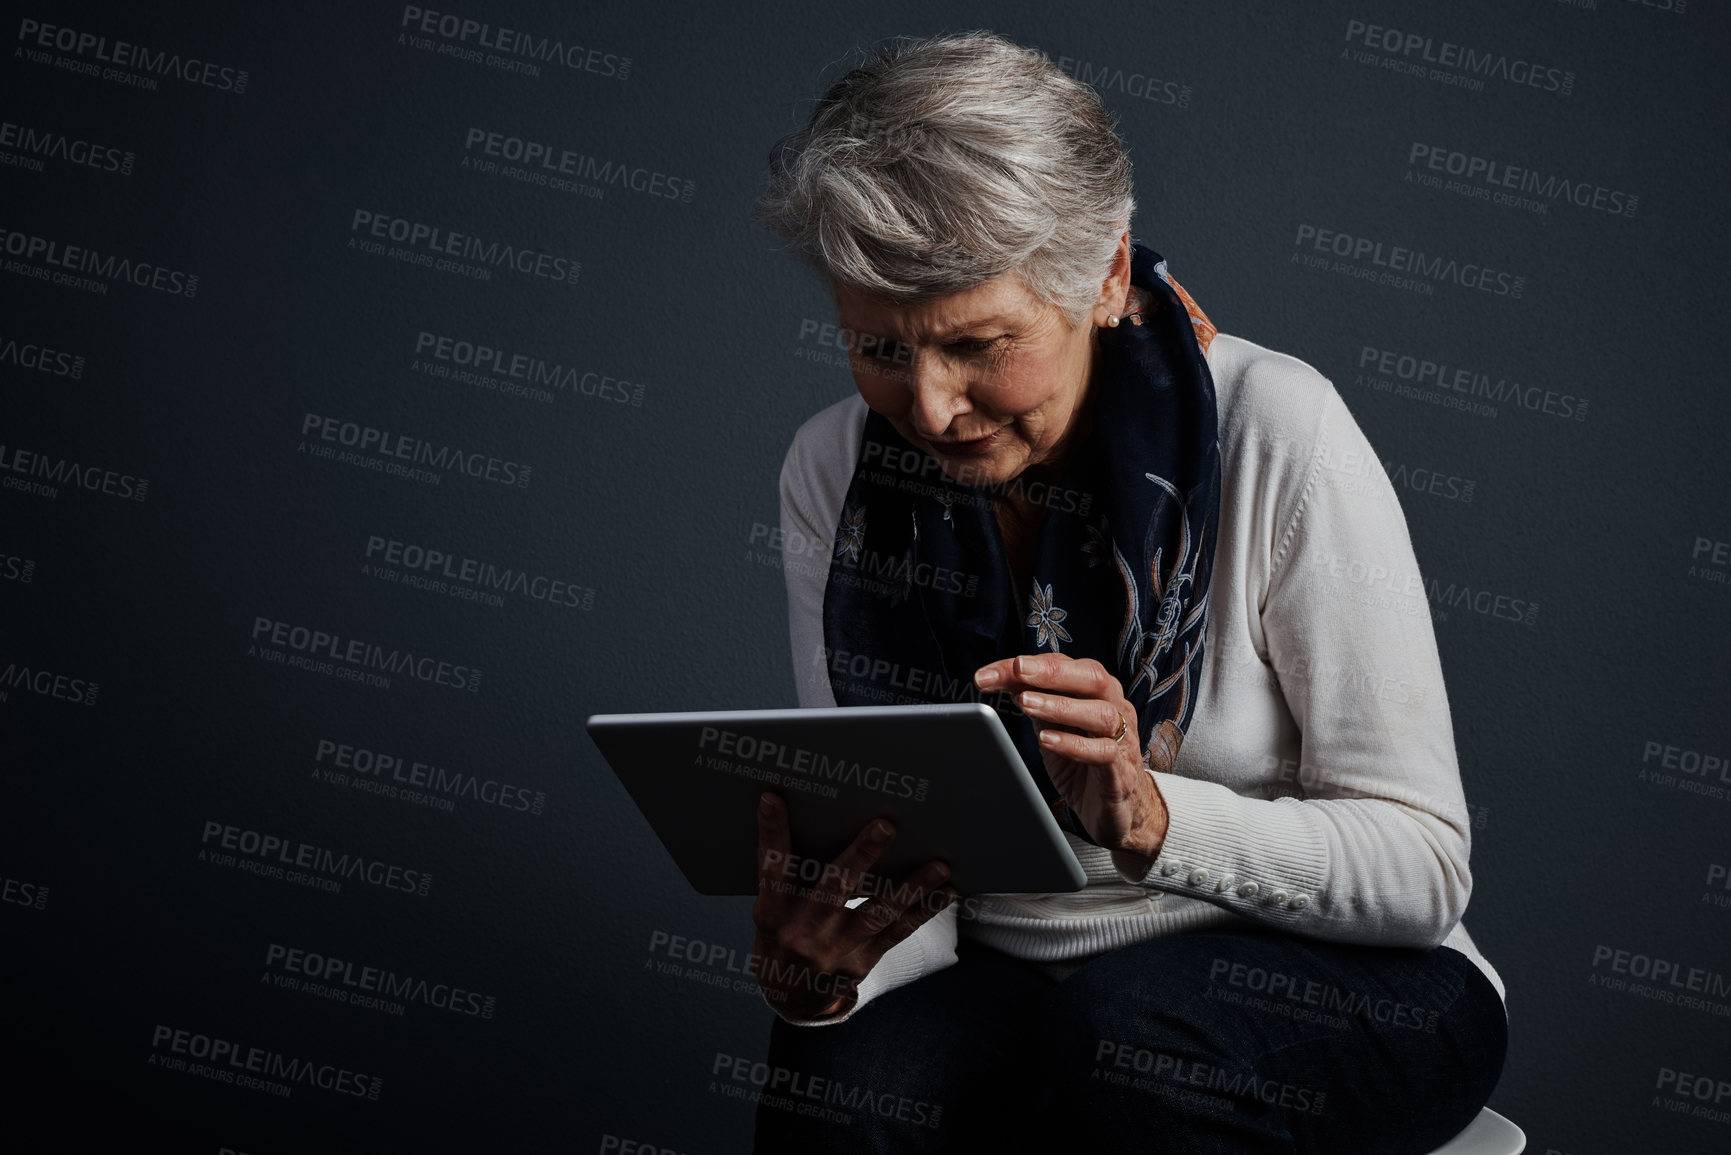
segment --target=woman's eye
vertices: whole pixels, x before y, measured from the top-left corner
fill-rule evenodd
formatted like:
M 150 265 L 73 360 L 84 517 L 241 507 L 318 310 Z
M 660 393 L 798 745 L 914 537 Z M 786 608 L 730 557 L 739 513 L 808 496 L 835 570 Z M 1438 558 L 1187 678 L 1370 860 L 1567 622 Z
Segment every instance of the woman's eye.
M 898 342 L 881 338 L 867 338 L 859 341 L 857 345 L 852 351 L 859 357 L 870 360 L 904 362 L 909 356 L 905 346 Z
M 950 347 L 955 351 L 967 354 L 976 354 L 986 351 L 996 344 L 996 339 L 969 339 L 952 342 Z

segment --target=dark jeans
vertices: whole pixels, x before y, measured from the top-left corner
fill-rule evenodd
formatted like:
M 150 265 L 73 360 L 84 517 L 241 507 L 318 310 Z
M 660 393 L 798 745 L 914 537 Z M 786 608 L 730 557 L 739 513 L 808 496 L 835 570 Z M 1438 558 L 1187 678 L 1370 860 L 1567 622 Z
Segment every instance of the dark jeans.
M 1464 955 L 1450 948 L 1392 949 L 1325 943 L 1255 928 L 1163 936 L 1108 952 L 1056 983 L 1027 964 L 964 938 L 955 965 L 880 997 L 837 1026 L 800 1028 L 776 1019 L 756 1122 L 757 1153 L 1047 1151 L 1373 1155 L 1424 1155 L 1460 1132 L 1486 1102 L 1500 1077 L 1507 1041 L 1506 1017 L 1494 987 Z

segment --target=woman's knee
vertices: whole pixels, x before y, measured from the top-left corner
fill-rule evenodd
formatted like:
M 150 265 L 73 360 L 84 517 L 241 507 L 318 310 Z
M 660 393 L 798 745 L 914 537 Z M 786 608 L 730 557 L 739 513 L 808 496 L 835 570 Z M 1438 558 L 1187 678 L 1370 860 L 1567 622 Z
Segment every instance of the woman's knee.
M 1043 1003 L 1041 1021 L 1047 1058 L 1046 1075 L 1062 1093 L 1092 1092 L 1102 1087 L 1139 1087 L 1156 1093 L 1162 1084 L 1176 1084 L 1196 1077 L 1199 1063 L 1214 1066 L 1231 1063 L 1240 1049 L 1232 1025 L 1194 984 L 1172 975 L 1153 975 L 1116 966 L 1089 966 L 1055 987 Z
M 773 1024 L 764 1077 L 779 1087 L 801 1087 L 801 1096 L 780 1095 L 761 1098 L 757 1116 L 760 1151 L 883 1151 L 970 1150 L 979 1133 L 995 1127 L 1002 1103 L 1025 1101 L 1029 1005 L 1046 986 L 987 959 L 965 968 L 960 964 L 880 997 L 842 1024 L 804 1028 L 778 1020 Z
M 1290 1151 L 1289 1141 L 1261 1092 L 1265 1081 L 1245 1059 L 1227 1020 L 1182 993 L 1153 984 L 1114 984 L 1109 968 L 1088 976 L 1075 975 L 1053 991 L 1045 1006 L 1041 1072 L 1044 1082 L 1041 1112 L 1058 1121 L 1072 1143 L 1107 1150 L 1137 1150 L 1136 1138 L 1157 1134 L 1176 1151 L 1260 1153 Z

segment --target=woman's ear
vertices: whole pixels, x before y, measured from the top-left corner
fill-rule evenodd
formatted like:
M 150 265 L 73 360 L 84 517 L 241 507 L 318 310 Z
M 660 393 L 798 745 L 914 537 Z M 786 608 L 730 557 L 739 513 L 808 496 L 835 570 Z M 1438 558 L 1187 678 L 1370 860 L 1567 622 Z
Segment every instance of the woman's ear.
M 1106 325 L 1108 316 L 1120 316 L 1135 310 L 1135 303 L 1131 296 L 1131 241 L 1127 228 L 1120 235 L 1111 265 L 1096 303 L 1094 320 L 1097 325 Z

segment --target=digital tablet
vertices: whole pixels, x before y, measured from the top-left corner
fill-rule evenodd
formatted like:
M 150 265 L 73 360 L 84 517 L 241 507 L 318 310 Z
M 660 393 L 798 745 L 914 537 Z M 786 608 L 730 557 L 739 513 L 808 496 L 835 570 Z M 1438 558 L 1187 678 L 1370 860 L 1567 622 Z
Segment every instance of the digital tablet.
M 1083 889 L 1085 875 L 994 709 L 978 702 L 935 705 L 592 715 L 585 724 L 592 738 L 675 862 L 698 892 L 711 895 L 756 895 L 758 888 L 756 811 L 760 794 L 769 789 L 784 798 L 789 813 L 791 858 L 782 875 L 812 883 L 870 820 L 891 820 L 897 836 L 870 872 L 889 886 L 931 860 L 945 860 L 959 893 L 1058 893 Z

